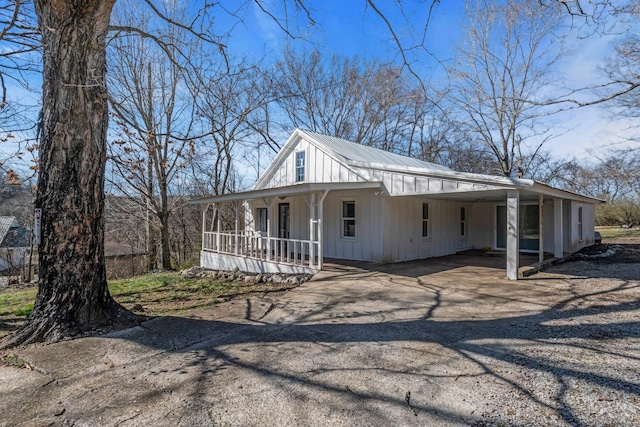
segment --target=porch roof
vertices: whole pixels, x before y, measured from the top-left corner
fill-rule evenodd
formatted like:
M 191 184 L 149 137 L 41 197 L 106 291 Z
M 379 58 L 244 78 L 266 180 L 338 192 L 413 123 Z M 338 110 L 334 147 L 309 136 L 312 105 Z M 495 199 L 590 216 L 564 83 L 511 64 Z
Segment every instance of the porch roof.
M 203 204 L 256 199 L 275 197 L 293 196 L 320 192 L 359 189 L 377 189 L 382 187 L 382 182 L 376 181 L 370 182 L 348 182 L 326 183 L 304 183 L 280 187 L 232 193 L 221 195 L 204 197 L 190 200 L 189 204 Z
M 510 185 L 506 185 L 496 188 L 495 184 L 487 189 L 478 189 L 458 190 L 438 192 L 424 192 L 402 193 L 388 194 L 393 197 L 419 197 L 458 201 L 465 202 L 495 202 L 504 201 L 508 191 L 519 190 L 520 194 L 520 200 L 525 201 L 538 201 L 540 194 L 546 199 L 558 198 L 593 204 L 600 204 L 606 202 L 603 200 L 556 188 L 543 183 L 527 180 L 518 180 L 512 179 Z

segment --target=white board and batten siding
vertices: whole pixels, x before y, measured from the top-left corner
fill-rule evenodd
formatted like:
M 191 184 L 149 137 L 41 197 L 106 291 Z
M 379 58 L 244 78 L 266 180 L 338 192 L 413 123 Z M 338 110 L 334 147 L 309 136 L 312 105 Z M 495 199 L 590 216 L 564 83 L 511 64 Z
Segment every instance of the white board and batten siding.
M 384 224 L 381 217 L 381 204 L 383 197 L 375 194 L 375 190 L 356 190 L 352 191 L 342 191 L 330 192 L 324 201 L 323 248 L 324 257 L 369 261 L 382 259 L 382 231 Z M 355 201 L 355 237 L 343 237 L 342 220 L 342 206 L 344 201 Z
M 355 168 L 355 171 L 365 176 L 369 176 L 371 180 L 382 182 L 391 195 L 436 194 L 485 190 L 500 189 L 500 187 L 491 185 L 466 182 L 453 179 L 449 179 L 438 177 L 432 177 L 408 172 L 392 171 L 386 171 L 378 169 L 373 169 Z
M 469 222 L 471 213 L 468 204 L 456 202 L 418 198 L 391 198 L 384 198 L 383 210 L 384 214 L 384 251 L 382 260 L 387 262 L 419 259 L 446 255 L 471 248 L 472 239 L 470 232 Z M 428 226 L 429 230 L 428 237 L 423 237 L 422 230 L 423 219 L 422 214 L 423 203 L 427 203 L 429 207 Z M 461 236 L 461 207 L 465 207 L 467 224 L 465 236 Z
M 366 180 L 357 174 L 354 170 L 318 148 L 301 137 L 297 144 L 291 148 L 286 156 L 282 161 L 277 169 L 272 172 L 268 180 L 260 186 L 261 189 L 274 188 L 296 184 L 296 153 L 300 151 L 305 151 L 305 183 L 355 182 L 365 182 Z
M 576 252 L 585 247 L 595 243 L 595 235 L 593 230 L 595 229 L 595 206 L 591 204 L 587 204 L 574 201 L 570 201 L 569 203 L 565 202 L 564 205 L 566 207 L 565 214 L 569 217 L 564 219 L 567 224 L 568 232 L 565 232 L 565 251 Z M 579 217 L 579 210 L 582 209 L 582 224 L 580 224 Z M 582 227 L 582 233 L 580 233 L 579 227 Z
M 309 205 L 304 196 L 290 196 L 283 199 L 277 199 L 274 203 L 270 218 L 271 222 L 271 237 L 278 237 L 279 223 L 279 204 L 289 204 L 290 224 L 289 232 L 292 239 L 307 240 L 310 238 L 310 231 L 309 218 L 310 212 Z M 246 226 L 248 230 L 256 231 L 256 223 L 253 219 L 258 208 L 269 208 L 262 200 L 252 200 L 247 204 L 249 213 L 247 216 L 247 221 Z M 265 231 L 264 236 L 267 236 Z

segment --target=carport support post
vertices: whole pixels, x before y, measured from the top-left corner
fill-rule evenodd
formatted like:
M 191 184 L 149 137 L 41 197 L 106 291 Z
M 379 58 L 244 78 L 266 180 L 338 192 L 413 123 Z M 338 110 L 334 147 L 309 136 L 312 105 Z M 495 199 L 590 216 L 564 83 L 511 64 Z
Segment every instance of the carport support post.
M 506 232 L 507 236 L 507 278 L 510 280 L 517 280 L 518 276 L 519 262 L 519 190 L 507 191 L 507 228 Z
M 560 259 L 564 257 L 563 248 L 563 200 L 560 198 L 554 198 L 554 258 Z
M 541 193 L 539 196 L 539 262 L 543 264 L 544 258 L 544 197 Z

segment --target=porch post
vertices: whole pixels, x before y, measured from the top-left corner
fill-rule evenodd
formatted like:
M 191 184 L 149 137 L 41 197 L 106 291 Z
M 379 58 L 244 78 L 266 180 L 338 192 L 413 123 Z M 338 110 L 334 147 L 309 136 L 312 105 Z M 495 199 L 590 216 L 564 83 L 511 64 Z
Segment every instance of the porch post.
M 310 214 L 310 234 L 309 257 L 309 266 L 312 267 L 314 266 L 314 255 L 315 253 L 314 248 L 314 243 L 316 239 L 315 231 L 316 215 L 316 206 L 317 202 L 316 201 L 317 197 L 316 193 L 311 193 L 311 199 L 309 204 Z
M 221 230 L 221 211 L 222 210 L 217 207 L 216 206 L 217 220 L 217 228 L 216 245 L 216 249 L 219 253 L 221 250 L 221 246 L 220 248 L 221 240 L 221 234 L 220 236 Z
M 206 233 L 206 216 L 210 206 L 210 204 L 206 204 L 204 207 L 202 215 L 202 250 L 204 250 L 207 245 L 205 244 L 206 242 L 205 231 Z
M 323 194 L 320 198 L 318 205 L 318 219 L 317 224 L 318 224 L 317 228 L 318 234 L 318 269 L 322 271 L 323 265 L 323 202 L 329 191 L 330 190 L 325 190 Z
M 272 228 L 273 206 L 275 198 L 270 199 L 272 200 L 263 199 L 267 205 L 267 244 L 266 253 L 267 261 L 271 261 L 271 246 Z
M 239 207 L 237 202 L 236 201 L 235 212 L 235 245 L 234 251 L 236 256 L 239 255 L 239 228 L 238 230 L 239 224 Z
M 507 238 L 507 278 L 510 280 L 517 280 L 518 276 L 519 262 L 519 190 L 511 190 L 507 192 L 507 232 L 506 230 Z
M 544 197 L 541 193 L 539 196 L 539 261 L 541 264 L 544 260 L 544 206 L 543 208 L 544 201 Z
M 554 198 L 554 257 L 559 259 L 563 258 L 564 254 L 563 247 L 563 200 L 560 198 Z

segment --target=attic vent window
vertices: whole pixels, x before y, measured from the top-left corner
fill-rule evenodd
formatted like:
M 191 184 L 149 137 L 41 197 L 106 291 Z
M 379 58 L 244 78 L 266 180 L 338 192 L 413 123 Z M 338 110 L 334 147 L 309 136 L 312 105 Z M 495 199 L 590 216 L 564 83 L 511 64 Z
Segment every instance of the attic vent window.
M 303 182 L 305 179 L 305 151 L 298 151 L 300 152 L 296 152 L 296 161 L 295 174 L 296 182 Z

